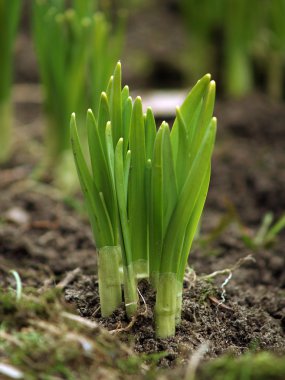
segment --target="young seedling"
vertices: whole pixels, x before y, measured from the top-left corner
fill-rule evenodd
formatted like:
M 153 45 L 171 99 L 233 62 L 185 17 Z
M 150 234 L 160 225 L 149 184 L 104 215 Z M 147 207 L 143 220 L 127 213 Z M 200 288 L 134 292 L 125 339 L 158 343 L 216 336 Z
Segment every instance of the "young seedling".
M 177 115 L 171 133 L 166 123 L 162 124 L 156 136 L 152 166 L 152 189 L 150 203 L 150 237 L 154 234 L 154 239 L 150 238 L 150 273 L 157 291 L 156 308 L 156 331 L 158 336 L 165 337 L 173 335 L 175 331 L 175 325 L 180 323 L 183 279 L 190 249 L 204 205 L 208 189 L 210 177 L 211 156 L 214 144 L 216 127 L 216 119 L 212 117 L 215 95 L 215 83 L 210 80 L 210 75 L 205 75 L 192 90 L 181 107 L 177 109 Z
M 127 86 L 121 91 L 121 67 L 119 62 L 108 84 L 107 93 L 102 93 L 99 106 L 98 117 L 94 116 L 90 109 L 87 114 L 87 121 L 88 141 L 92 174 L 84 158 L 79 140 L 74 113 L 71 120 L 71 142 L 78 174 L 88 208 L 94 237 L 98 250 L 98 266 L 99 288 L 102 314 L 106 316 L 111 314 L 117 307 L 121 301 L 120 265 L 122 260 L 124 269 L 125 296 L 126 306 L 129 316 L 135 312 L 137 301 L 136 283 L 133 269 L 130 245 L 130 240 L 123 241 L 122 236 L 128 235 L 126 211 L 128 177 L 130 165 L 130 154 L 126 149 L 128 144 L 132 110 L 132 103 Z
M 55 183 L 65 190 L 73 189 L 76 177 L 71 156 L 68 122 L 71 112 L 75 112 L 82 116 L 82 111 L 90 106 L 98 109 L 99 101 L 98 94 L 103 91 L 116 63 L 118 50 L 113 49 L 111 53 L 107 54 L 110 48 L 111 33 L 109 24 L 103 14 L 94 13 L 96 3 L 91 0 L 83 1 L 74 0 L 70 2 L 70 8 L 66 7 L 66 2 L 62 0 L 52 2 L 45 0 L 34 0 L 33 26 L 34 38 L 41 78 L 44 91 L 44 105 L 47 118 L 46 141 L 45 139 L 46 153 L 38 177 L 44 176 L 47 172 L 52 173 Z M 90 76 L 93 82 L 92 87 L 87 88 Z
M 210 180 L 211 158 L 216 133 L 216 119 L 212 117 L 215 95 L 215 84 L 207 73 L 192 90 L 181 107 L 177 109 L 177 115 L 171 131 L 167 123 L 163 122 L 157 132 L 153 113 L 149 108 L 144 116 L 142 108 L 142 100 L 138 97 L 133 103 L 126 86 L 121 91 L 121 66 L 119 62 L 109 82 L 106 93 L 102 93 L 97 120 L 88 110 L 87 119 L 88 138 L 92 175 L 83 156 L 78 136 L 74 114 L 71 120 L 71 135 L 73 151 L 80 182 L 88 207 L 95 240 L 99 249 L 99 287 L 108 288 L 103 283 L 107 277 L 116 278 L 119 289 L 119 269 L 108 250 L 110 246 L 120 246 L 124 275 L 124 299 L 128 315 L 133 315 L 137 307 L 137 280 L 141 278 L 149 278 L 157 294 L 155 310 L 157 336 L 164 337 L 174 335 L 176 325 L 180 323 L 181 313 L 183 279 L 190 249 L 204 205 Z M 103 249 L 106 262 L 105 270 L 101 268 Z M 106 301 L 107 295 L 100 292 L 102 306 Z
M 12 70 L 13 66 L 12 62 L 13 48 L 18 22 L 20 13 L 21 0 L 13 0 L 9 1 L 5 0 L 0 0 L 0 49 L 1 53 L 0 64 L 0 130 L 1 140 L 0 159 L 0 163 L 6 161 L 9 157 L 11 146 L 11 129 L 12 125 L 11 94 Z
M 197 78 L 199 77 L 209 70 L 212 69 L 215 64 L 216 53 L 214 50 L 214 40 L 215 36 L 214 32 L 221 21 L 223 6 L 224 8 L 223 0 L 202 0 L 198 2 L 194 0 L 182 0 L 178 3 L 180 4 L 181 12 L 187 32 L 189 47 L 184 53 L 182 64 L 185 65 L 186 75 Z
M 267 212 L 263 218 L 260 226 L 255 235 L 255 236 L 251 237 L 245 234 L 242 236 L 243 240 L 247 247 L 254 249 L 265 247 L 267 247 L 273 244 L 277 237 L 280 232 L 285 229 L 285 215 L 282 215 L 278 220 L 274 222 L 274 216 L 272 212 Z
M 253 70 L 251 50 L 252 44 L 256 40 L 259 29 L 259 23 L 260 13 L 258 8 L 260 4 L 254 0 L 250 1 L 244 0 L 233 0 L 230 2 L 225 1 L 224 4 L 225 13 L 223 17 L 224 23 L 224 80 L 225 90 L 228 95 L 238 98 L 247 94 L 253 89 Z

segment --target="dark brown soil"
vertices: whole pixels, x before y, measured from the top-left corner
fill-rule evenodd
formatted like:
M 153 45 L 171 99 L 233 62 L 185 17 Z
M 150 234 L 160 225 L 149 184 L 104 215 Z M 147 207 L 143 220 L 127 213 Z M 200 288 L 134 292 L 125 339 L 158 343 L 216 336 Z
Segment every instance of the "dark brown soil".
M 0 192 L 1 225 L 0 230 L 0 285 L 2 289 L 15 288 L 15 282 L 8 270 L 14 269 L 20 274 L 24 289 L 31 286 L 43 290 L 52 288 L 62 280 L 68 279 L 64 284 L 66 301 L 84 317 L 96 321 L 129 345 L 136 353 L 164 353 L 160 359 L 160 365 L 173 367 L 185 362 L 201 344 L 207 342 L 209 346 L 206 358 L 213 358 L 227 352 L 237 355 L 249 350 L 266 350 L 285 354 L 284 334 L 285 328 L 285 235 L 282 231 L 271 247 L 248 248 L 242 238 L 245 234 L 250 237 L 254 236 L 266 212 L 272 211 L 277 219 L 285 210 L 284 190 L 285 186 L 284 131 L 285 108 L 281 105 L 271 104 L 261 97 L 255 96 L 240 102 L 219 102 L 217 108 L 217 113 L 220 123 L 213 163 L 213 173 L 211 186 L 203 220 L 201 236 L 194 246 L 190 258 L 190 264 L 196 275 L 196 281 L 185 280 L 182 321 L 175 337 L 163 340 L 155 338 L 153 322 L 153 308 L 154 296 L 145 281 L 139 285 L 147 304 L 147 310 L 142 302 L 134 324 L 130 327 L 123 308 L 107 319 L 100 318 L 98 292 L 96 278 L 96 256 L 89 225 L 81 206 L 81 198 L 66 198 L 50 185 L 34 183 L 29 177 L 39 157 L 40 150 L 36 141 L 34 148 L 22 142 L 33 136 L 37 141 L 41 128 L 37 110 L 31 116 L 25 107 L 18 107 L 19 125 L 22 117 L 28 125 L 22 127 L 13 157 L 10 162 L 1 169 Z M 251 253 L 255 261 L 246 261 L 232 273 L 232 277 L 225 287 L 225 299 L 222 303 L 222 285 L 228 275 L 217 276 L 211 283 L 201 277 L 206 274 L 232 267 Z M 66 276 L 77 268 L 81 268 L 70 277 Z

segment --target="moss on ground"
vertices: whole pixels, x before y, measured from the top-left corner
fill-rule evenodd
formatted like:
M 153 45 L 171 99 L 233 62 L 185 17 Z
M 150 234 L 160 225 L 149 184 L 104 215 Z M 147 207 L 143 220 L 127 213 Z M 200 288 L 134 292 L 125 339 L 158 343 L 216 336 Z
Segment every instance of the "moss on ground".
M 236 358 L 229 356 L 225 356 L 211 361 L 201 368 L 199 375 L 197 375 L 197 380 L 201 379 L 210 380 L 278 380 L 285 380 L 285 360 L 284 356 L 280 357 L 268 352 L 253 353 L 249 352 L 238 358 Z

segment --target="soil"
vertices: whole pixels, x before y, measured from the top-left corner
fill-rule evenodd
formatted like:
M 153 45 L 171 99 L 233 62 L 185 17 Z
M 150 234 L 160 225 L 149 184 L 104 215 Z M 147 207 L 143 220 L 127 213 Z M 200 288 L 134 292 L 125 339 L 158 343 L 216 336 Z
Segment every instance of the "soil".
M 0 285 L 3 291 L 15 288 L 15 279 L 8 270 L 18 271 L 25 292 L 29 294 L 31 287 L 39 295 L 57 286 L 65 295 L 62 306 L 110 331 L 116 342 L 128 346 L 133 355 L 148 355 L 161 367 L 183 368 L 192 353 L 206 342 L 208 349 L 204 360 L 216 358 L 226 353 L 238 356 L 245 352 L 265 350 L 279 354 L 285 354 L 285 254 L 285 235 L 282 231 L 271 246 L 250 247 L 246 242 L 254 237 L 266 212 L 273 212 L 276 220 L 284 213 L 285 201 L 282 191 L 285 187 L 284 126 L 285 109 L 283 105 L 273 104 L 261 96 L 255 95 L 240 102 L 218 101 L 216 113 L 219 121 L 219 130 L 213 162 L 213 174 L 200 235 L 193 247 L 189 262 L 192 270 L 185 279 L 184 288 L 182 321 L 174 338 L 156 340 L 153 323 L 153 311 L 154 295 L 145 280 L 139 286 L 146 303 L 141 299 L 139 313 L 130 325 L 122 306 L 111 318 L 101 318 L 100 313 L 96 271 L 96 256 L 89 225 L 81 201 L 81 196 L 65 197 L 48 183 L 39 184 L 31 179 L 31 175 L 39 158 L 42 121 L 39 106 L 17 104 L 17 123 L 18 138 L 12 159 L 1 168 L 0 193 L 1 224 L 0 233 Z M 241 264 L 232 270 L 232 277 L 228 280 L 228 272 L 211 279 L 203 277 L 216 271 L 234 267 L 237 263 Z M 28 139 L 33 139 L 34 145 L 26 144 Z M 252 258 L 241 262 L 249 254 Z M 0 307 L 2 318 L 5 313 Z M 229 283 L 222 286 L 227 278 Z

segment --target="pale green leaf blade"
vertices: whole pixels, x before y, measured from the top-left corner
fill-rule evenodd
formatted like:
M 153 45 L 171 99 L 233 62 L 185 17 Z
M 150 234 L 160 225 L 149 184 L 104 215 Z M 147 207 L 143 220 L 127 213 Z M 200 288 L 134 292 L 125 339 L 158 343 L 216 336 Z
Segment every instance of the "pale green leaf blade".
M 154 144 L 154 148 L 152 162 L 151 180 L 150 203 L 149 230 L 149 256 L 150 274 L 153 278 L 159 271 L 163 240 L 163 180 L 162 157 L 162 144 L 163 128 L 159 127 Z
M 124 154 L 126 154 L 128 149 L 130 133 L 131 119 L 133 105 L 132 102 L 132 98 L 130 97 L 128 97 L 124 103 L 123 106 L 123 116 L 122 114 L 123 120 L 123 136 L 122 136 L 124 140 Z
M 153 153 L 154 143 L 156 135 L 156 125 L 153 113 L 151 109 L 152 108 L 148 108 L 145 117 L 145 134 L 146 154 L 146 158 L 148 159 L 152 159 Z
M 166 231 L 172 214 L 177 202 L 178 193 L 177 189 L 177 185 L 176 176 L 174 165 L 173 156 L 170 138 L 170 132 L 168 124 L 164 122 L 162 125 L 163 130 L 162 143 L 162 158 L 163 182 L 162 186 L 163 206 L 163 238 Z
M 182 283 L 183 281 L 185 270 L 187 264 L 188 258 L 194 237 L 195 237 L 196 232 L 199 222 L 203 210 L 207 195 L 210 181 L 210 174 L 211 170 L 209 165 L 209 167 L 206 174 L 202 184 L 200 192 L 189 221 L 186 229 L 182 248 L 179 266 L 178 273 L 178 280 Z
M 99 106 L 97 121 L 98 126 L 98 130 L 102 146 L 104 150 L 106 149 L 105 132 L 106 125 L 109 120 L 110 122 L 110 113 L 108 100 L 107 95 L 104 91 L 101 94 Z
M 104 208 L 97 188 L 90 174 L 89 170 L 82 152 L 82 150 L 78 135 L 75 117 L 73 113 L 71 117 L 70 129 L 71 143 L 76 166 L 82 190 L 86 201 L 91 224 L 94 237 L 98 248 L 108 245 L 114 245 L 114 238 L 112 229 L 109 221 L 109 217 Z
M 115 68 L 112 85 L 111 91 L 111 95 L 109 99 L 110 104 L 111 118 L 113 138 L 114 148 L 119 140 L 119 138 L 123 137 L 122 122 L 122 111 L 121 88 L 121 64 L 122 63 L 118 62 Z
M 147 260 L 147 244 L 146 239 L 147 235 L 146 220 L 146 208 L 145 185 L 146 156 L 145 149 L 145 136 L 143 115 L 141 98 L 137 97 L 134 103 L 131 120 L 130 139 L 130 149 L 132 153 L 131 158 L 131 166 L 129 178 L 128 207 L 129 213 L 130 229 L 134 261 L 137 260 Z
M 110 218 L 114 236 L 116 241 L 117 233 L 116 234 L 117 227 L 117 216 L 116 199 L 114 182 L 112 177 L 111 168 L 109 164 L 107 153 L 107 149 L 104 151 L 101 143 L 97 126 L 96 121 L 93 114 L 91 110 L 88 110 L 87 115 L 86 123 L 87 125 L 88 141 L 91 163 L 93 176 L 93 180 L 98 190 L 103 193 L 106 206 Z
M 120 138 L 117 144 L 115 151 L 115 179 L 116 191 L 118 202 L 119 214 L 121 235 L 121 239 L 122 253 L 123 263 L 126 268 L 132 264 L 132 258 L 131 243 L 127 212 L 127 208 L 125 188 L 125 175 L 129 176 L 124 167 L 123 152 L 123 140 L 124 139 Z
M 191 142 L 191 150 L 190 155 L 193 159 L 196 155 L 207 131 L 207 129 L 211 121 L 213 114 L 215 100 L 215 96 L 216 86 L 214 81 L 211 81 L 208 86 L 206 94 L 203 102 L 201 111 L 197 127 L 195 133 Z
M 122 88 L 121 97 L 122 105 L 124 105 L 130 95 L 129 94 L 129 88 L 126 84 L 126 86 L 124 86 L 123 90 Z
M 161 271 L 177 273 L 180 260 L 181 251 L 185 232 L 189 219 L 189 215 L 191 215 L 193 211 L 200 192 L 203 181 L 209 167 L 215 138 L 216 128 L 216 120 L 214 117 L 213 119 L 196 157 L 178 199 L 177 205 L 174 211 L 166 234 L 166 238 L 164 242 L 162 259 L 161 264 Z
M 179 148 L 177 152 L 176 171 L 177 183 L 179 191 L 180 192 L 184 184 L 186 176 L 189 171 L 189 161 L 190 161 L 188 145 L 188 136 L 186 127 L 185 122 L 182 115 L 179 106 L 176 109 L 176 118 L 178 133 Z
M 211 75 L 207 74 L 200 79 L 192 89 L 181 106 L 180 109 L 185 121 L 185 126 L 186 124 L 188 131 L 187 130 L 188 135 L 191 128 L 191 121 L 207 88 L 210 81 Z M 179 142 L 177 118 L 174 122 L 171 133 L 171 140 L 173 152 L 174 160 L 176 163 Z

